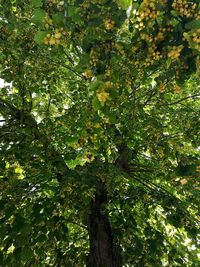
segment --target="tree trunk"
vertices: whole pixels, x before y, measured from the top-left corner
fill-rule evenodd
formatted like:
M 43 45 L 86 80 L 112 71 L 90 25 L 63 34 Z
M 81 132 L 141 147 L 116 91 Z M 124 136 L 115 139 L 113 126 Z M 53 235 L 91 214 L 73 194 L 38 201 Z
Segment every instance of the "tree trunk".
M 87 259 L 87 267 L 122 267 L 122 262 L 121 251 L 120 246 L 114 243 L 110 224 L 107 212 L 106 211 L 106 206 L 108 199 L 107 195 L 107 191 L 105 185 L 102 181 L 97 181 L 96 188 L 96 192 L 94 197 L 92 200 L 90 213 L 88 221 L 88 229 L 90 245 L 90 251 L 89 255 Z

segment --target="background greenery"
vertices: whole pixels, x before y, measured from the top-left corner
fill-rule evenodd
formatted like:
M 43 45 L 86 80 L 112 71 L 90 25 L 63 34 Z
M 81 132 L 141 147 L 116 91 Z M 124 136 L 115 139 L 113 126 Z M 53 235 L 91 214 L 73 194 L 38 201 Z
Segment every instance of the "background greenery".
M 198 0 L 194 1 L 176 0 L 172 1 L 88 0 L 48 0 L 16 1 L 0 0 L 0 77 L 9 84 L 2 86 L 0 90 L 0 208 L 0 266 L 84 266 L 89 249 L 87 222 L 91 201 L 94 197 L 96 181 L 101 180 L 106 186 L 109 201 L 102 211 L 107 210 L 115 242 L 121 245 L 124 266 L 198 266 L 198 247 L 199 171 L 199 119 L 200 5 Z

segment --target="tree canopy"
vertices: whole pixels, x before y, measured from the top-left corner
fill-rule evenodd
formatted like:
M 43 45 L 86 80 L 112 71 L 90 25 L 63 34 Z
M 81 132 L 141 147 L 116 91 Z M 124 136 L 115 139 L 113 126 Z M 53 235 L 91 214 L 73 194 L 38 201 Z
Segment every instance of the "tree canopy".
M 0 0 L 0 77 L 4 83 L 0 91 L 0 265 L 5 267 L 24 266 L 110 267 L 155 266 L 198 266 L 199 249 L 198 225 L 199 221 L 199 161 L 200 135 L 199 126 L 200 34 L 200 1 L 172 0 L 112 0 L 26 0 Z

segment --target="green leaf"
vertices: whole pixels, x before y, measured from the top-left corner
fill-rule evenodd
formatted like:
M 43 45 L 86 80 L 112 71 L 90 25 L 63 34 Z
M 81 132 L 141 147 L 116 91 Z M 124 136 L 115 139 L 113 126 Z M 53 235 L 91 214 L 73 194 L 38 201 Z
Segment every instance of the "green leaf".
M 43 44 L 44 39 L 48 32 L 46 31 L 39 31 L 35 34 L 34 39 L 34 41 L 38 44 Z
M 47 238 L 45 234 L 43 234 L 39 235 L 39 237 L 37 238 L 37 242 L 41 243 L 39 242 L 45 242 Z
M 193 41 L 190 35 L 186 32 L 184 32 L 183 35 L 188 42 L 191 48 L 198 50 L 198 47 L 196 43 L 194 42 Z
M 125 10 L 127 10 L 131 5 L 132 1 L 130 0 L 118 0 L 117 2 L 119 6 L 120 7 Z
M 108 115 L 109 121 L 111 124 L 115 124 L 117 122 L 117 118 L 116 115 L 111 113 L 111 114 Z
M 172 19 L 171 20 L 171 25 L 175 26 L 179 24 L 180 23 L 178 19 L 174 18 Z
M 5 236 L 7 231 L 6 226 L 4 223 L 3 225 L 1 221 L 0 230 L 0 236 L 1 240 L 3 240 Z
M 62 25 L 63 23 L 64 16 L 60 14 L 56 13 L 57 14 L 53 14 L 52 19 L 54 24 L 57 25 Z
M 44 10 L 40 9 L 36 9 L 33 13 L 33 16 L 31 20 L 33 23 L 39 26 L 43 25 L 44 20 L 46 16 L 46 12 Z
M 166 62 L 166 65 L 169 70 L 169 68 L 170 66 L 172 61 L 169 57 Z
M 105 84 L 101 81 L 97 80 L 98 81 L 95 81 L 91 83 L 89 88 L 90 88 L 91 91 L 95 91 L 100 87 L 104 85 Z
M 135 8 L 137 10 L 139 6 L 139 3 L 132 3 L 132 7 L 133 11 Z
M 191 176 L 196 174 L 196 165 L 187 165 L 185 166 L 178 166 L 177 168 L 177 172 L 176 172 L 178 176 Z
M 80 22 L 82 19 L 80 15 L 81 10 L 79 9 L 81 8 L 76 8 L 72 6 L 69 6 L 68 9 L 68 14 L 71 19 L 75 22 Z
M 4 54 L 0 51 L 0 60 L 2 60 L 4 58 Z
M 156 252 L 157 244 L 155 240 L 149 240 L 148 244 L 149 243 L 150 250 L 152 254 Z
M 80 160 L 81 159 L 77 158 L 74 160 L 67 160 L 66 162 L 67 166 L 71 169 L 74 169 L 77 165 L 81 164 L 80 161 Z
M 65 140 L 68 144 L 72 143 L 76 143 L 79 139 L 79 137 L 75 136 L 67 136 L 66 135 Z
M 163 11 L 156 19 L 157 22 L 159 26 L 161 26 L 164 20 L 164 17 L 162 13 L 164 13 Z
M 101 104 L 97 97 L 95 96 L 92 101 L 92 105 L 95 110 L 99 110 L 101 108 Z
M 179 16 L 179 12 L 175 10 L 172 10 L 170 13 L 174 16 L 176 17 Z
M 23 261 L 27 261 L 31 259 L 33 255 L 33 253 L 31 249 L 27 247 L 25 248 L 23 248 L 21 253 L 21 257 Z
M 185 28 L 188 29 L 199 29 L 200 27 L 200 20 L 194 20 L 190 22 L 185 25 Z
M 186 40 L 189 41 L 191 40 L 190 35 L 186 32 L 184 32 L 183 35 Z
M 42 0 L 33 0 L 31 1 L 33 6 L 35 7 L 39 7 L 42 6 Z

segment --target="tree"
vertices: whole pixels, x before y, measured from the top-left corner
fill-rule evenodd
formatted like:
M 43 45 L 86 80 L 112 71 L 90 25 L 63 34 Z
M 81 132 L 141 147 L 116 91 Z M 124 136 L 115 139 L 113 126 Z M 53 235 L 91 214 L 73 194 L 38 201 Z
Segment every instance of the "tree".
M 198 191 L 199 163 L 199 96 L 200 8 L 199 1 L 172 0 L 168 1 L 92 0 L 45 0 L 15 1 L 1 0 L 0 5 L 0 68 L 1 78 L 6 82 L 0 92 L 0 158 L 0 207 L 0 266 L 86 266 L 90 267 L 153 266 L 198 266 L 198 210 L 199 204 Z

